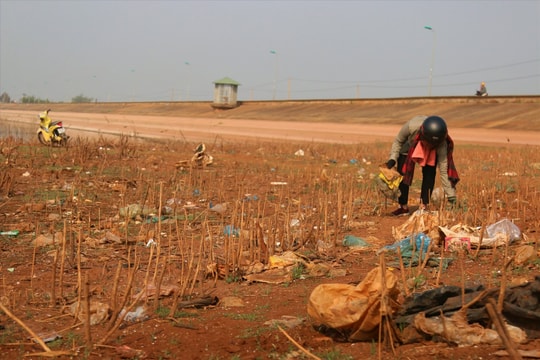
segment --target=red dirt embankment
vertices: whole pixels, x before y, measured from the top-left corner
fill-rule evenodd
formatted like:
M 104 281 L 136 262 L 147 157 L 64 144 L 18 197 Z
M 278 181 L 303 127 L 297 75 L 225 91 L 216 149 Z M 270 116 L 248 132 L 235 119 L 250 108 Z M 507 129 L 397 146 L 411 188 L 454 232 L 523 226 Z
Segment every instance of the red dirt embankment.
M 77 130 L 110 134 L 125 134 L 153 138 L 178 139 L 192 141 L 208 141 L 218 137 L 225 141 L 250 138 L 279 140 L 352 143 L 362 141 L 376 141 L 393 137 L 403 123 L 417 114 L 436 114 L 445 118 L 449 125 L 452 138 L 464 142 L 483 142 L 540 145 L 540 96 L 523 97 L 499 97 L 479 98 L 473 97 L 351 100 L 284 101 L 270 102 L 243 102 L 236 108 L 228 110 L 214 110 L 209 102 L 115 103 L 68 104 L 0 104 L 0 119 L 15 122 L 36 123 L 36 114 L 47 107 L 52 108 L 52 119 L 64 121 L 64 125 L 73 132 Z

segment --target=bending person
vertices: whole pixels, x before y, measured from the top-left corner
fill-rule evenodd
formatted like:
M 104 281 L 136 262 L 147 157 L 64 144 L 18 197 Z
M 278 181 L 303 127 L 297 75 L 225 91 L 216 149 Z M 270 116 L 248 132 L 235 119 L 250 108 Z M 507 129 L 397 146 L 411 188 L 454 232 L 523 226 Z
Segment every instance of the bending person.
M 387 165 L 389 169 L 397 165 L 398 172 L 403 175 L 403 179 L 399 186 L 400 196 L 398 200 L 400 207 L 391 213 L 395 216 L 404 215 L 411 213 L 408 206 L 409 188 L 413 180 L 415 164 L 419 164 L 422 168 L 422 180 L 420 202 L 420 209 L 426 209 L 429 204 L 435 183 L 436 169 L 439 168 L 441 183 L 448 200 L 453 205 L 456 201 L 456 191 L 455 187 L 459 180 L 458 174 L 452 157 L 454 144 L 448 133 L 446 122 L 440 116 L 417 116 L 405 123 L 394 140 Z

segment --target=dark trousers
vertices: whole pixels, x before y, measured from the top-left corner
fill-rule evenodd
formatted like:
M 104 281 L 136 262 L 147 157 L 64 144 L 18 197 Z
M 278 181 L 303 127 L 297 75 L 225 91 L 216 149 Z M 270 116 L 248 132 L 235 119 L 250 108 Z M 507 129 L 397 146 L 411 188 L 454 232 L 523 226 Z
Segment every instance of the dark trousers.
M 429 204 L 429 201 L 435 184 L 436 170 L 436 166 L 429 166 L 425 165 L 427 166 L 422 167 L 422 174 L 421 197 L 421 202 L 425 205 Z M 409 186 L 401 182 L 399 186 L 400 193 L 400 197 L 398 199 L 398 203 L 401 205 L 407 205 L 409 196 Z M 406 155 L 400 154 L 397 164 L 397 168 L 399 172 L 403 175 L 402 170 L 403 165 L 407 157 Z

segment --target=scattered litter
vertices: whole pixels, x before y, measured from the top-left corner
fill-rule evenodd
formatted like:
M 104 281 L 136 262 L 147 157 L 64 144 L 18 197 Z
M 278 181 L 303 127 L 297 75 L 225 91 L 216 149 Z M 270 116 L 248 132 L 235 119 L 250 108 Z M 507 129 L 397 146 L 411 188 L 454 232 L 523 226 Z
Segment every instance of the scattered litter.
M 471 242 L 469 237 L 457 237 L 447 236 L 445 239 L 444 249 L 447 251 L 450 249 L 452 250 L 457 249 L 455 250 L 461 249 L 465 246 L 469 252 L 471 249 Z
M 175 198 L 171 198 L 166 201 L 166 204 L 169 206 L 181 205 L 183 200 Z
M 307 308 L 307 312 L 318 331 L 323 331 L 333 334 L 339 333 L 343 341 L 370 341 L 378 338 L 379 333 L 378 329 L 382 319 L 387 316 L 391 316 L 397 309 L 397 298 L 399 294 L 398 277 L 392 270 L 378 267 L 371 270 L 357 286 L 346 284 L 322 284 L 315 287 L 310 296 Z M 385 291 L 383 291 L 383 278 L 384 276 Z M 389 297 L 383 300 L 383 296 Z
M 414 326 L 424 333 L 432 336 L 436 335 L 449 342 L 462 346 L 470 346 L 483 344 L 494 345 L 501 345 L 502 341 L 496 330 L 485 328 L 478 324 L 469 324 L 467 321 L 466 311 L 458 311 L 450 317 L 438 317 L 427 318 L 423 312 L 417 314 L 414 320 Z M 519 328 L 511 325 L 505 324 L 505 326 L 511 339 L 516 343 L 524 343 L 528 340 L 525 332 Z
M 297 150 L 294 154 L 296 156 L 304 156 L 304 151 L 301 149 Z
M 487 227 L 483 237 L 480 237 L 480 229 L 461 225 L 456 225 L 450 228 L 444 227 L 439 227 L 446 237 L 447 238 L 469 238 L 472 247 L 493 248 L 521 239 L 521 232 L 519 228 L 508 219 L 503 219 Z
M 193 209 L 197 209 L 198 207 L 197 205 L 189 201 L 183 206 L 184 209 L 189 210 Z
M 49 343 L 56 340 L 60 339 L 63 337 L 61 335 L 54 331 L 53 332 L 41 333 L 35 334 L 45 343 Z M 35 342 L 37 342 L 37 340 L 35 338 L 31 339 Z
M 512 222 L 508 219 L 505 218 L 497 222 L 486 227 L 486 231 L 489 237 L 496 237 L 500 234 L 505 235 L 503 236 L 508 236 L 510 242 L 518 240 L 521 238 L 521 232 L 519 228 Z
M 494 321 L 487 306 L 494 307 L 497 301 L 503 301 L 504 305 L 501 314 L 501 323 L 506 323 L 513 326 L 508 330 L 513 333 L 511 337 L 516 343 L 522 343 L 527 338 L 539 338 L 538 324 L 540 320 L 540 304 L 538 300 L 538 289 L 540 289 L 540 276 L 536 276 L 534 281 L 526 281 L 514 286 L 506 286 L 504 292 L 504 299 L 499 299 L 501 290 L 496 288 L 485 289 L 483 285 L 478 285 L 474 287 L 444 286 L 412 294 L 405 299 L 394 319 L 396 326 L 404 330 L 403 334 L 409 334 L 402 339 L 406 343 L 422 341 L 415 335 L 416 331 L 409 332 L 410 327 L 417 328 L 427 341 L 434 335 L 433 340 L 439 339 L 464 346 L 478 344 L 500 344 L 500 337 L 490 328 L 483 328 Z
M 213 162 L 213 157 L 210 155 L 206 153 L 206 147 L 204 143 L 201 143 L 195 148 L 193 158 L 192 156 L 191 161 L 192 165 L 195 165 L 200 167 L 204 167 L 212 164 Z
M 155 246 L 157 246 L 157 244 L 151 237 L 151 240 L 150 238 L 146 244 L 146 247 Z
M 307 262 L 303 258 L 291 251 L 286 251 L 281 255 L 274 255 L 270 256 L 269 261 L 269 268 L 282 268 L 301 263 L 305 264 Z
M 411 234 L 424 233 L 428 235 L 432 239 L 437 242 L 440 238 L 439 227 L 444 220 L 439 212 L 435 211 L 428 212 L 430 211 L 417 210 L 410 215 L 406 222 L 399 226 L 392 229 L 392 233 L 395 240 L 400 240 L 405 238 Z
M 359 237 L 357 237 L 353 235 L 346 235 L 343 240 L 343 246 L 350 247 L 367 247 L 371 245 L 365 240 Z
M 418 233 L 414 238 L 414 242 L 410 235 L 402 240 L 390 245 L 385 246 L 381 249 L 377 251 L 377 255 L 385 251 L 397 251 L 397 248 L 399 248 L 402 255 L 416 251 L 426 253 L 431 242 L 431 239 L 427 235 L 423 233 Z
M 287 185 L 287 182 L 272 182 L 269 184 L 274 185 L 281 185 L 279 186 Z
M 7 236 L 15 236 L 19 235 L 19 230 L 11 230 L 7 231 L 4 231 L 0 232 L 0 235 Z
M 224 235 L 229 236 L 239 236 L 240 232 L 240 229 L 236 228 L 232 225 L 226 225 L 224 228 L 223 233 Z
M 399 185 L 403 178 L 401 174 L 399 174 L 395 168 L 389 169 L 384 165 L 379 165 L 379 173 L 375 180 L 377 187 L 384 196 L 389 199 L 397 202 L 398 197 L 400 196 Z
M 134 218 L 141 215 L 146 216 L 147 216 L 158 213 L 157 212 L 156 208 L 151 208 L 147 206 L 142 206 L 138 204 L 131 204 L 127 206 L 119 209 L 119 215 L 122 217 Z
M 501 176 L 505 176 L 514 177 L 518 175 L 516 172 L 505 172 L 501 174 Z
M 59 231 L 54 234 L 41 234 L 33 241 L 33 245 L 40 247 L 41 246 L 45 246 L 55 244 L 61 244 L 63 240 L 63 232 Z
M 243 200 L 246 201 L 258 201 L 259 199 L 260 198 L 256 195 L 248 194 L 246 194 Z
M 50 221 L 58 221 L 62 219 L 62 216 L 59 214 L 54 213 L 50 213 L 47 218 Z
M 107 243 L 111 243 L 122 244 L 123 242 L 121 238 L 117 235 L 109 231 L 107 231 L 104 235 L 105 236 L 98 241 L 102 244 Z
M 210 210 L 219 214 L 222 215 L 227 211 L 228 205 L 227 203 L 219 203 L 221 204 L 217 204 L 210 207 L 209 210 Z
M 292 272 L 287 268 L 273 268 L 275 269 L 270 269 L 258 274 L 254 274 L 244 275 L 243 277 L 248 283 L 255 282 L 265 283 L 272 284 L 278 284 L 289 283 L 293 280 L 292 276 Z
M 123 321 L 132 323 L 135 322 L 141 322 L 149 318 L 143 305 L 137 307 L 134 311 L 128 312 L 126 313 L 126 309 L 122 309 L 119 315 L 120 319 L 121 318 L 123 317 Z
M 133 299 L 137 299 L 141 297 L 144 299 L 151 299 L 155 298 L 158 291 L 157 287 L 153 283 L 149 283 L 144 290 L 143 288 L 139 293 L 133 295 Z M 159 291 L 159 297 L 167 297 L 172 295 L 180 290 L 179 286 L 173 285 L 169 285 L 161 284 Z
M 516 265 L 522 265 L 536 258 L 536 253 L 534 247 L 530 245 L 522 245 L 524 246 L 516 247 L 515 252 L 514 261 Z
M 109 318 L 110 308 L 108 304 L 95 301 L 91 301 L 90 306 L 90 325 L 95 325 L 99 324 L 103 322 Z M 73 316 L 77 316 L 80 321 L 85 322 L 87 317 L 85 312 L 84 307 L 81 303 L 75 302 L 68 307 L 69 313 Z

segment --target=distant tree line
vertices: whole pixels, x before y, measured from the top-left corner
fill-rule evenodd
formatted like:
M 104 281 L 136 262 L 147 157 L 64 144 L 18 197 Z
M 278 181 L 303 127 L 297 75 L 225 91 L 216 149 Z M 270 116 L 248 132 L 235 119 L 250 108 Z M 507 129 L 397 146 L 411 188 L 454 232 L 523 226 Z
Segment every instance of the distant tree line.
M 0 96 L 0 102 L 3 103 L 10 103 L 11 101 L 11 99 L 9 95 L 5 92 L 3 92 Z
M 22 99 L 21 97 L 20 102 L 25 104 L 44 103 L 49 103 L 52 102 L 48 99 L 43 99 L 36 97 L 32 95 L 23 94 Z M 96 101 L 95 99 L 80 94 L 72 98 L 71 103 L 90 103 Z M 3 92 L 0 96 L 0 103 L 9 103 L 14 102 L 11 98 L 7 92 Z

